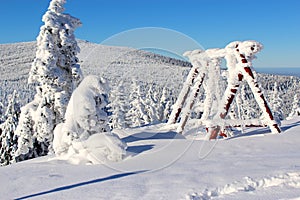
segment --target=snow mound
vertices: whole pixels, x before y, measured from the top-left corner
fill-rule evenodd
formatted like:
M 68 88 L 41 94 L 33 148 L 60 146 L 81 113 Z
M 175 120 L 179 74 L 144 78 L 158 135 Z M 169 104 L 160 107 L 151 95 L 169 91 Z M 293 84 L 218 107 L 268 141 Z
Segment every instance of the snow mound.
M 58 159 L 67 160 L 73 164 L 100 164 L 104 163 L 108 161 L 112 161 L 114 162 L 121 161 L 126 154 L 126 150 L 127 146 L 124 142 L 122 142 L 118 136 L 112 133 L 108 132 L 103 132 L 92 135 L 87 139 L 83 141 L 76 141 L 72 142 L 72 146 L 70 146 L 67 153 L 64 153 L 59 156 Z
M 57 126 L 54 131 L 54 135 L 53 148 L 57 156 L 63 159 L 69 160 L 72 164 L 97 164 L 109 161 L 120 161 L 126 153 L 127 145 L 121 141 L 119 137 L 111 132 L 108 125 L 107 108 L 107 89 L 108 87 L 105 80 L 96 76 L 90 75 L 85 78 L 73 93 L 67 108 L 65 118 L 66 118 L 65 122 L 58 125 Z

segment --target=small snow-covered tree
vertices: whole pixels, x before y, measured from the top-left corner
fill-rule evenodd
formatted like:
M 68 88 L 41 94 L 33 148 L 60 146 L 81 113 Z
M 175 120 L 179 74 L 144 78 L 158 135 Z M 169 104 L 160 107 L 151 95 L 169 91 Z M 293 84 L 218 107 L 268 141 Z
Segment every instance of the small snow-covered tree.
M 21 114 L 20 116 L 18 125 L 15 132 L 18 138 L 18 144 L 17 149 L 15 153 L 15 158 L 14 158 L 17 162 L 37 157 L 40 155 L 38 154 L 43 154 L 46 148 L 43 143 L 38 142 L 35 135 L 33 134 L 29 134 L 34 132 L 33 127 L 34 122 L 32 118 L 33 115 L 37 108 L 37 104 L 33 101 L 32 101 L 21 108 Z
M 288 117 L 288 119 L 290 119 L 296 116 L 299 116 L 300 114 L 300 106 L 299 104 L 300 100 L 298 95 L 297 93 L 294 97 L 293 103 L 292 104 L 292 108 L 290 113 Z
M 251 100 L 248 96 L 252 93 L 251 92 L 247 86 L 246 88 L 246 83 L 242 81 L 240 91 L 241 92 L 237 93 L 235 101 L 237 108 L 237 114 L 238 118 L 243 120 L 247 119 L 256 118 L 255 113 L 259 112 L 255 106 L 255 101 Z
M 134 80 L 131 86 L 131 92 L 129 96 L 130 106 L 130 107 L 126 115 L 126 120 L 128 124 L 129 127 L 138 127 L 143 125 L 148 124 L 151 122 L 145 110 L 145 103 L 144 101 L 145 97 L 142 90 L 141 85 L 135 81 Z
M 168 118 L 172 111 L 172 108 L 173 102 L 171 102 L 171 94 L 169 90 L 165 87 L 164 87 L 162 91 L 162 93 L 159 102 L 159 111 L 158 109 L 159 115 L 159 121 L 163 122 L 167 122 Z
M 159 110 L 158 97 L 158 93 L 157 89 L 153 88 L 156 86 L 153 84 L 152 83 L 147 91 L 144 102 L 145 104 L 145 111 L 149 119 L 150 123 L 157 123 L 159 119 L 159 115 L 158 110 Z
M 277 82 L 275 82 L 274 85 L 274 87 L 271 99 L 271 107 L 273 110 L 273 112 L 275 119 L 278 123 L 285 118 L 284 117 L 282 110 L 283 105 L 283 101 L 282 100 L 279 92 L 279 88 Z
M 4 120 L 4 106 L 0 101 L 0 125 Z
M 127 110 L 126 105 L 127 107 L 127 99 L 124 87 L 123 82 L 120 82 L 117 87 L 113 88 L 111 92 L 110 98 L 110 102 L 109 106 L 111 114 L 109 118 L 110 118 L 110 126 L 114 129 L 121 129 L 126 128 L 125 118 L 125 114 Z
M 69 100 L 73 91 L 81 80 L 82 76 L 76 55 L 80 51 L 75 39 L 74 32 L 77 27 L 81 25 L 80 20 L 64 13 L 64 5 L 67 0 L 52 0 L 47 11 L 42 19 L 45 24 L 41 27 L 39 35 L 37 38 L 37 47 L 36 56 L 32 64 L 28 82 L 37 85 L 36 89 L 37 93 L 32 103 L 24 109 L 24 113 L 20 124 L 17 129 L 17 134 L 19 137 L 17 155 L 26 154 L 33 151 L 32 157 L 45 155 L 52 150 L 53 131 L 56 125 L 60 123 L 64 120 L 65 111 Z M 32 141 L 28 141 L 29 137 Z
M 108 89 L 104 79 L 93 76 L 87 76 L 73 93 L 67 108 L 66 115 L 66 121 L 57 126 L 54 132 L 54 140 L 53 145 L 56 156 L 65 156 L 72 160 L 76 159 L 79 163 L 82 159 L 86 162 L 97 163 L 104 159 L 116 161 L 121 159 L 126 147 L 117 136 L 111 133 L 109 128 L 107 107 L 108 101 L 108 97 L 107 93 Z
M 15 134 L 15 131 L 18 124 L 20 112 L 20 106 L 17 100 L 17 93 L 15 90 L 12 95 L 9 96 L 8 104 L 7 109 L 5 113 L 5 118 L 6 120 L 0 126 L 0 164 L 3 165 L 7 165 L 12 163 L 15 162 L 14 157 L 15 151 L 17 147 L 17 138 Z

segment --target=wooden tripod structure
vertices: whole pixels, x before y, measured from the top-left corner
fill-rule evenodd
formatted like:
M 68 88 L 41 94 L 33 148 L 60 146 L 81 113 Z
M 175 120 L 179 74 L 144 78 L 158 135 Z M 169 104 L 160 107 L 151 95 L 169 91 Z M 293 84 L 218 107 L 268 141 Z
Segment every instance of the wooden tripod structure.
M 237 92 L 243 80 L 247 82 L 254 95 L 255 99 L 263 113 L 264 122 L 263 125 L 270 127 L 272 133 L 280 133 L 281 131 L 275 120 L 270 108 L 259 86 L 252 70 L 252 61 L 255 57 L 254 55 L 262 49 L 262 45 L 255 41 L 247 41 L 241 42 L 237 41 L 229 44 L 223 49 L 210 49 L 205 51 L 197 50 L 185 53 L 185 56 L 188 56 L 193 66 L 175 104 L 174 104 L 173 109 L 168 121 L 168 124 L 180 123 L 177 129 L 177 132 L 182 133 L 189 118 L 190 113 L 198 96 L 201 87 L 207 75 L 214 69 L 214 74 L 218 72 L 216 68 L 212 69 L 212 66 L 215 66 L 219 64 L 220 59 L 225 58 L 227 65 L 229 74 L 228 81 L 228 85 L 225 91 L 218 113 L 212 116 L 213 122 L 206 126 L 206 130 L 208 130 L 211 139 L 216 139 L 221 132 L 221 125 L 217 122 L 221 120 L 224 121 Z M 252 120 L 250 124 L 244 124 L 247 126 L 258 126 L 262 124 L 254 124 Z

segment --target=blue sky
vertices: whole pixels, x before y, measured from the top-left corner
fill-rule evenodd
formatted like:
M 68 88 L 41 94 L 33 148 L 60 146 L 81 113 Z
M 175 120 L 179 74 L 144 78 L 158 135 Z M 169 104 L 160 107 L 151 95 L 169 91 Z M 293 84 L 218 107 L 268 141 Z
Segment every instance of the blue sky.
M 99 43 L 115 34 L 128 30 L 136 28 L 149 27 L 161 27 L 174 30 L 182 33 L 194 39 L 205 48 L 220 48 L 232 41 L 239 40 L 256 40 L 260 42 L 264 45 L 264 49 L 258 56 L 258 60 L 254 61 L 257 67 L 300 67 L 299 57 L 300 53 L 300 1 L 294 0 L 248 0 L 246 1 L 238 0 L 130 0 L 68 0 L 66 6 L 66 12 L 82 20 L 83 26 L 77 29 L 75 33 L 77 38 L 84 39 L 92 42 Z M 41 19 L 49 4 L 49 0 L 0 0 L 0 43 L 8 43 L 26 41 L 34 41 L 39 32 L 39 29 L 42 24 Z

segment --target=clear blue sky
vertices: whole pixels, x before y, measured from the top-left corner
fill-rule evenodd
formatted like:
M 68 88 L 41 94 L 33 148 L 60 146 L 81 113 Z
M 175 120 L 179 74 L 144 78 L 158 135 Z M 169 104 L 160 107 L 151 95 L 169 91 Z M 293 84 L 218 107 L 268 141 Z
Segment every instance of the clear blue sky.
M 77 29 L 75 33 L 77 38 L 84 39 L 96 43 L 100 43 L 107 38 L 113 35 L 133 28 L 150 27 L 161 27 L 175 30 L 184 33 L 197 41 L 205 48 L 210 48 L 223 47 L 228 43 L 235 40 L 256 40 L 262 43 L 265 47 L 259 55 L 256 62 L 257 67 L 299 67 L 300 71 L 300 1 L 296 0 L 180 0 L 72 0 L 68 0 L 66 6 L 66 12 L 82 20 L 83 26 Z M 39 32 L 39 29 L 42 24 L 41 19 L 49 4 L 49 0 L 0 0 L 0 28 L 0 43 L 8 43 L 26 41 L 34 41 Z

